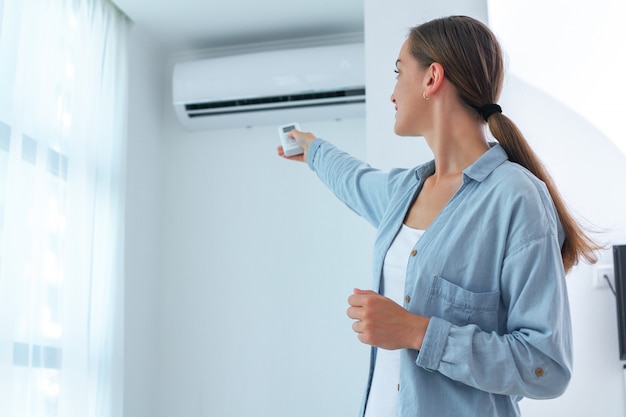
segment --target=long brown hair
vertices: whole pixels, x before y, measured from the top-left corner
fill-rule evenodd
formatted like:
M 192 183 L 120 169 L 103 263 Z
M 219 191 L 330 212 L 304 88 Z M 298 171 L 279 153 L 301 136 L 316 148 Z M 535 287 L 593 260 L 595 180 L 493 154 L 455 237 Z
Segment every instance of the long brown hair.
M 426 68 L 436 61 L 443 66 L 447 79 L 456 87 L 457 93 L 461 101 L 476 112 L 476 117 L 481 119 L 480 108 L 498 102 L 504 79 L 504 68 L 501 48 L 495 36 L 487 26 L 472 18 L 464 16 L 453 16 L 434 20 L 412 28 L 409 35 L 409 42 L 411 54 L 422 68 Z M 602 247 L 589 237 L 569 212 L 565 203 L 546 169 L 515 124 L 507 117 L 500 112 L 495 112 L 486 118 L 492 136 L 496 138 L 508 155 L 510 161 L 520 164 L 545 183 L 553 201 L 565 234 L 565 240 L 561 248 L 561 252 L 564 268 L 567 273 L 582 257 L 591 264 L 597 261 L 596 251 Z

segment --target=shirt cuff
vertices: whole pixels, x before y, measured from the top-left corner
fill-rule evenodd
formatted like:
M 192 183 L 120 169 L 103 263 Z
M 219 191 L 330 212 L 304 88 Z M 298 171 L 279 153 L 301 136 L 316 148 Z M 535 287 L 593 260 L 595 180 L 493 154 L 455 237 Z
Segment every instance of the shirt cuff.
M 423 341 L 422 346 L 417 357 L 416 364 L 419 366 L 432 371 L 437 370 L 442 359 L 452 325 L 451 323 L 436 317 L 432 317 L 429 321 Z
M 321 146 L 325 141 L 321 139 L 317 138 L 309 145 L 309 147 L 307 151 L 307 163 L 309 167 L 313 170 L 314 170 L 314 162 L 315 156 L 317 152 Z

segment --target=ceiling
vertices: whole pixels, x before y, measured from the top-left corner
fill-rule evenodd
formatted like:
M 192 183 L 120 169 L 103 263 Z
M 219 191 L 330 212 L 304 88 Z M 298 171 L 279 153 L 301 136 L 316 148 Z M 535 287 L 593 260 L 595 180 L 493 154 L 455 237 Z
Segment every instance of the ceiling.
M 363 32 L 363 0 L 212 0 L 112 0 L 136 25 L 140 26 L 166 46 L 180 50 L 215 48 L 254 43 L 281 41 L 288 39 L 293 39 L 339 35 Z

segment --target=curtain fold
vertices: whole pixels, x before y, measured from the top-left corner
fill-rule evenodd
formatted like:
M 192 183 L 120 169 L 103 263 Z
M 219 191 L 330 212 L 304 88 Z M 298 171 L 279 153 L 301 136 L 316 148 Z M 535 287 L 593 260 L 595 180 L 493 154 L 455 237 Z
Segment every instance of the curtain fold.
M 10 417 L 45 416 L 123 416 L 123 213 L 127 75 L 126 50 L 130 22 L 107 0 L 0 0 L 0 406 L 2 415 Z

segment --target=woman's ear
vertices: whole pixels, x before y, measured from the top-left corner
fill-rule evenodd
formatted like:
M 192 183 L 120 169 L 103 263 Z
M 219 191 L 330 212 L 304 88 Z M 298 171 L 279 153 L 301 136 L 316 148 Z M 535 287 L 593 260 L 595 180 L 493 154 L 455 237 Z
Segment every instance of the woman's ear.
M 441 86 L 445 77 L 444 70 L 443 66 L 437 62 L 433 62 L 428 68 L 425 74 L 424 81 L 424 94 L 429 97 L 437 92 Z

